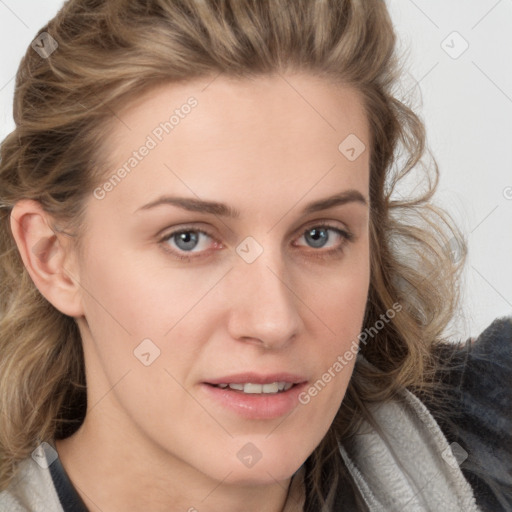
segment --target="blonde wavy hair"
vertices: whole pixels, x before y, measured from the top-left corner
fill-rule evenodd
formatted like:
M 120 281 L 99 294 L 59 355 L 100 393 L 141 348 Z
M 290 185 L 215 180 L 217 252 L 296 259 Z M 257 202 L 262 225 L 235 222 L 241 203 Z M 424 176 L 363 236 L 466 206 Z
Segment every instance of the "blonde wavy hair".
M 458 274 L 464 260 L 465 243 L 449 216 L 431 203 L 438 181 L 438 164 L 423 165 L 426 143 L 423 123 L 404 99 L 397 99 L 395 89 L 402 74 L 402 64 L 396 50 L 396 37 L 384 0 L 70 0 L 39 33 L 48 32 L 59 46 L 48 58 L 42 58 L 29 46 L 18 70 L 14 102 L 15 128 L 0 145 L 0 490 L 6 488 L 19 463 L 41 442 L 70 436 L 82 422 L 86 411 L 86 383 L 80 334 L 74 319 L 62 314 L 42 297 L 25 269 L 10 230 L 10 213 L 16 201 L 26 198 L 37 200 L 56 221 L 55 229 L 66 229 L 81 234 L 84 201 L 104 179 L 102 142 L 117 110 L 145 91 L 163 82 L 184 81 L 220 73 L 243 78 L 295 70 L 308 72 L 361 91 L 370 126 L 371 280 L 363 328 L 369 329 L 397 302 L 403 307 L 360 351 L 379 371 L 356 364 L 343 404 L 327 435 L 307 461 L 308 510 L 330 510 L 343 469 L 337 453 L 336 440 L 350 438 L 361 419 L 369 417 L 366 403 L 391 399 L 401 387 L 425 393 L 434 378 L 433 348 L 441 341 L 458 301 Z M 395 193 L 398 184 L 413 172 L 422 179 L 422 193 L 405 198 Z M 460 258 L 452 258 L 453 241 L 460 249 Z

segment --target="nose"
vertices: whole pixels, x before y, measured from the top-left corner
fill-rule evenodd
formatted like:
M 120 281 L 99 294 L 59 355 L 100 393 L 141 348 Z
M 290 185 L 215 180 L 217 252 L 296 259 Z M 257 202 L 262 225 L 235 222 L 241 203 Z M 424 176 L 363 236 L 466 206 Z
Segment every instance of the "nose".
M 299 314 L 298 305 L 302 302 L 299 293 L 291 283 L 281 258 L 272 256 L 269 251 L 265 251 L 255 261 L 249 264 L 241 259 L 236 264 L 232 272 L 228 283 L 230 310 L 228 330 L 233 339 L 254 343 L 268 349 L 281 349 L 287 346 L 298 333 L 302 325 L 302 320 Z

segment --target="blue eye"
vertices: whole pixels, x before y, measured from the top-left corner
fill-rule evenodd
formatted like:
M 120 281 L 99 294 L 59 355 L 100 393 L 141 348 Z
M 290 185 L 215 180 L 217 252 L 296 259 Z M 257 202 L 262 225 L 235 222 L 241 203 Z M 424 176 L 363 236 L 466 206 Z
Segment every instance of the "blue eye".
M 325 247 L 327 243 L 331 241 L 331 235 L 328 233 L 334 233 L 334 246 L 327 250 L 315 250 L 307 251 L 303 258 L 304 260 L 311 259 L 317 259 L 326 260 L 332 258 L 340 258 L 344 254 L 346 244 L 353 241 L 354 235 L 348 231 L 327 223 L 308 228 L 300 238 L 306 240 L 306 243 L 315 249 Z
M 307 240 L 311 247 L 316 248 L 320 248 L 324 247 L 327 242 L 332 238 L 328 233 L 333 232 L 336 234 L 335 238 L 342 236 L 342 237 L 346 234 L 339 229 L 326 226 L 322 226 L 318 227 L 315 227 L 307 230 L 303 236 Z
M 182 256 L 179 251 L 189 253 L 196 248 L 202 236 L 209 238 L 212 238 L 208 232 L 198 229 L 181 229 L 181 230 L 173 232 L 165 236 L 165 237 L 162 241 L 169 245 L 172 241 L 178 250 L 170 248 L 165 248 L 178 258 L 186 260 L 193 259 L 189 256 Z M 194 251 L 198 253 L 202 251 Z
M 172 256 L 180 260 L 189 261 L 196 258 L 206 257 L 208 243 L 207 239 L 213 240 L 213 244 L 209 243 L 215 248 L 222 248 L 222 244 L 215 239 L 211 234 L 204 230 L 195 228 L 187 228 L 185 227 L 167 234 L 160 241 L 166 251 L 172 254 Z M 306 243 L 314 250 L 308 252 L 313 257 L 327 258 L 332 256 L 333 257 L 343 252 L 345 244 L 353 240 L 353 235 L 347 231 L 328 224 L 322 224 L 306 229 L 298 240 L 305 238 Z M 320 249 L 332 241 L 334 242 L 334 248 L 322 251 L 313 249 Z M 330 235 L 334 232 L 334 236 Z
M 184 232 L 174 235 L 173 238 L 174 242 L 179 246 L 183 244 L 180 248 L 182 250 L 186 250 L 193 249 L 197 243 L 200 237 L 196 232 L 188 231 L 189 232 Z

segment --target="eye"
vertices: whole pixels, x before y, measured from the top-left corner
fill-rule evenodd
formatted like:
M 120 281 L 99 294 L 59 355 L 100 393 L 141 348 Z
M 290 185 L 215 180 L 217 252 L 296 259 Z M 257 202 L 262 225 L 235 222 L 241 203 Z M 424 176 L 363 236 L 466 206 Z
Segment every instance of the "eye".
M 183 228 L 168 234 L 160 240 L 164 245 L 164 249 L 171 253 L 179 259 L 189 260 L 197 256 L 192 256 L 182 255 L 186 253 L 205 252 L 205 243 L 204 238 L 209 238 L 214 240 L 215 247 L 221 247 L 221 244 L 215 240 L 213 238 L 207 231 L 196 228 Z M 200 248 L 196 251 L 192 251 L 198 247 Z
M 325 248 L 330 243 L 331 249 L 322 251 L 312 251 L 315 258 L 316 257 L 324 257 L 335 256 L 343 251 L 346 243 L 353 240 L 353 234 L 336 226 L 326 223 L 307 228 L 303 235 L 298 240 L 304 239 L 309 246 L 315 249 Z

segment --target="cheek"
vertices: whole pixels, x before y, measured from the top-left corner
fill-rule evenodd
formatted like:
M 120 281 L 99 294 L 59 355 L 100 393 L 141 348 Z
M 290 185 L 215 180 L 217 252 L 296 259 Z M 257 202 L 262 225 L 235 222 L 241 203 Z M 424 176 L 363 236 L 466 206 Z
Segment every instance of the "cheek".
M 192 284 L 185 273 L 181 273 L 177 270 L 156 271 L 152 261 L 148 261 L 135 252 L 127 252 L 114 257 L 114 242 L 110 247 L 106 246 L 100 255 L 88 258 L 82 267 L 84 296 L 87 317 L 95 322 L 101 321 L 100 327 L 113 329 L 126 337 L 162 337 L 179 319 L 185 312 L 188 304 L 198 300 L 202 291 L 193 287 L 199 283 L 196 279 Z
M 316 280 L 314 275 L 309 277 L 305 285 L 303 294 L 305 301 L 317 317 L 317 321 L 324 324 L 332 336 L 332 349 L 342 348 L 343 341 L 357 335 L 362 325 L 368 295 L 370 275 L 369 255 L 365 245 L 355 253 L 351 253 L 349 258 L 337 267 L 325 272 Z
M 355 363 L 359 345 L 359 337 L 362 328 L 367 301 L 370 273 L 367 253 L 362 253 L 360 260 L 354 260 L 353 264 L 343 267 L 328 280 L 323 281 L 321 286 L 309 286 L 308 303 L 315 314 L 316 338 L 314 353 L 310 356 L 318 361 L 316 378 L 312 387 L 305 391 L 301 402 L 305 404 L 318 400 L 318 406 L 324 408 L 325 414 L 333 418 L 345 394 Z
M 162 389 L 166 401 L 179 394 L 180 388 L 166 370 L 182 384 L 197 360 L 199 351 L 205 342 L 210 325 L 207 307 L 212 303 L 208 300 L 201 300 L 219 279 L 218 272 L 210 271 L 208 275 L 191 277 L 191 273 L 175 268 L 171 269 L 149 264 L 135 252 L 112 258 L 114 242 L 95 258 L 90 257 L 82 267 L 85 310 L 87 324 L 85 329 L 84 344 L 93 364 L 102 370 L 108 383 L 104 386 L 112 386 L 129 371 L 129 381 L 134 383 L 127 396 L 126 407 L 138 403 L 138 392 Z M 148 409 L 160 414 L 157 397 L 158 393 L 152 391 L 150 396 L 155 398 L 154 409 Z M 174 404 L 174 410 L 183 410 L 183 404 Z M 171 387 L 172 394 L 166 394 Z

